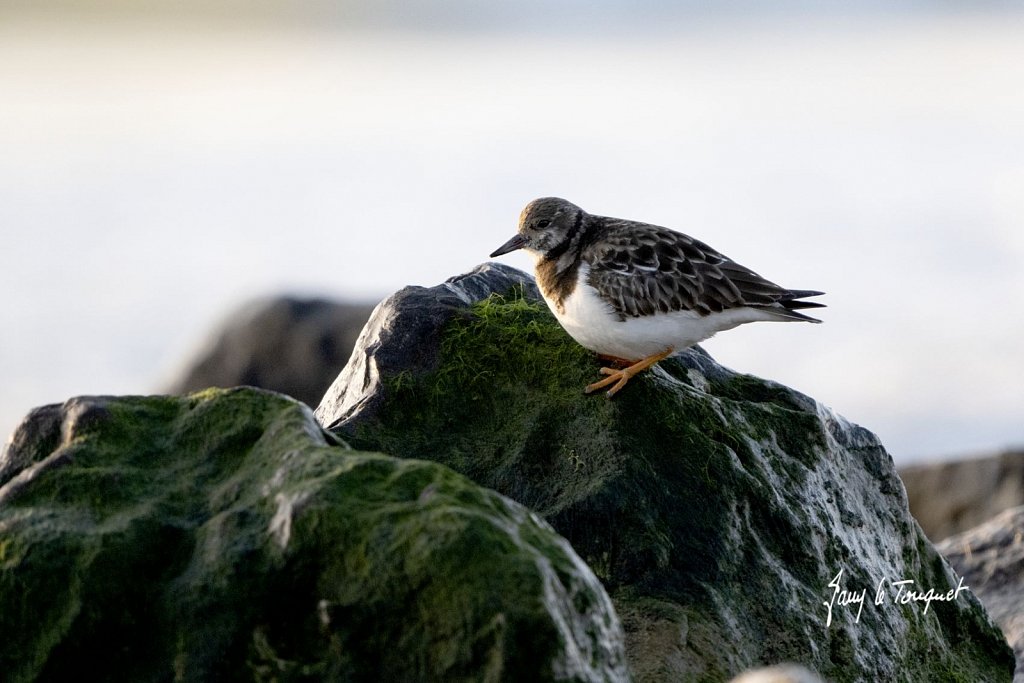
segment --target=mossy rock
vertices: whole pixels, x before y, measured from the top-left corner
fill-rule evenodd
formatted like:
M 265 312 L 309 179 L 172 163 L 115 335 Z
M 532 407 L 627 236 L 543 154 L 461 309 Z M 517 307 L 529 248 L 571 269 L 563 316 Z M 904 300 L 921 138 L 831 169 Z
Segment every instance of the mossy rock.
M 1014 663 L 1004 638 L 969 591 L 953 602 L 895 605 L 888 591 L 881 606 L 873 604 L 878 583 L 910 579 L 922 590 L 945 591 L 957 585 L 954 576 L 912 519 L 891 459 L 876 437 L 808 397 L 781 385 L 723 368 L 697 347 L 672 358 L 636 378 L 613 399 L 583 393 L 583 387 L 598 378 L 599 361 L 568 337 L 540 299 L 529 275 L 489 263 L 433 289 L 405 289 L 377 307 L 348 364 L 316 412 L 320 422 L 358 447 L 443 463 L 537 511 L 571 542 L 608 588 L 627 629 L 627 655 L 637 681 L 720 681 L 751 667 L 789 661 L 806 664 L 831 681 L 1010 680 Z M 843 588 L 867 591 L 863 612 L 837 606 L 828 626 L 825 603 L 833 596 L 829 583 L 843 569 Z
M 83 398 L 33 411 L 0 457 L 0 669 L 2 680 L 259 681 L 465 681 L 532 680 L 613 681 L 626 679 L 621 629 L 604 589 L 563 538 L 527 509 L 438 464 L 354 451 L 319 428 L 307 407 L 282 395 L 251 389 L 209 391 L 185 397 Z

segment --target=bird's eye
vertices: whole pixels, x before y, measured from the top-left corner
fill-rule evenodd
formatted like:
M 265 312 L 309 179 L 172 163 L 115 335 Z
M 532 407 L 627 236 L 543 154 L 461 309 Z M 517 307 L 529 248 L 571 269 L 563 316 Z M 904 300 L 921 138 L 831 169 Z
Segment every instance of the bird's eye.
M 551 222 L 551 221 L 547 219 L 545 219 L 538 221 L 537 226 L 537 227 L 541 229 L 545 229 L 550 226 Z

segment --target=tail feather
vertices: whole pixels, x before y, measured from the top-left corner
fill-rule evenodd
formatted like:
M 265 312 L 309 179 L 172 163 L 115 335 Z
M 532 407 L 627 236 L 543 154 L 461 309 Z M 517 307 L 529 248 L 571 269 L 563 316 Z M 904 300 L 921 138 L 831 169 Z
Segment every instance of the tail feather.
M 786 318 L 816 323 L 823 322 L 816 318 L 796 312 L 796 309 L 821 308 L 827 307 L 825 304 L 814 302 L 800 300 L 806 297 L 822 296 L 824 292 L 813 290 L 787 290 L 786 294 L 778 300 L 776 305 L 784 310 L 784 312 L 776 309 L 779 314 Z
M 815 290 L 786 290 L 786 294 L 782 298 L 786 300 L 793 299 L 799 299 L 824 295 L 824 292 Z
M 790 301 L 785 301 L 779 302 L 785 307 L 791 310 L 795 309 L 818 308 L 823 308 L 827 306 L 821 303 L 806 301 L 792 300 Z
M 809 322 L 814 323 L 819 323 L 823 322 L 822 320 L 806 315 L 790 309 L 778 307 L 770 309 L 780 320 L 792 320 Z

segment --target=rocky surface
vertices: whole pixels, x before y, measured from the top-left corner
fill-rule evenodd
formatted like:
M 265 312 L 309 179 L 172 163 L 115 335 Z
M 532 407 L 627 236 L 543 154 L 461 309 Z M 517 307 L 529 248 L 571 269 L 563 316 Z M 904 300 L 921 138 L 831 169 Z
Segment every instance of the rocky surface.
M 602 586 L 565 541 L 527 509 L 437 464 L 352 451 L 319 428 L 308 408 L 284 396 L 251 389 L 209 391 L 187 397 L 81 398 L 35 410 L 21 425 L 0 457 L 0 676 L 5 682 L 92 680 L 147 681 L 449 680 L 625 681 L 626 677 L 621 628 Z
M 290 296 L 252 301 L 230 316 L 168 389 L 168 393 L 183 394 L 211 387 L 255 386 L 287 394 L 312 406 L 316 405 L 347 360 L 357 337 L 372 310 L 372 305 L 342 303 L 318 299 L 301 299 Z
M 902 468 L 899 473 L 905 485 L 912 513 L 930 538 L 937 541 L 975 527 L 1003 511 L 1024 504 L 1024 451 L 1009 451 L 995 456 L 941 463 L 915 465 Z
M 937 548 L 964 577 L 966 582 L 987 608 L 991 616 L 1001 627 L 1015 652 L 1017 660 L 1017 670 L 1014 683 L 1024 683 L 1024 505 L 1006 511 L 978 527 L 938 543 Z
M 439 461 L 536 510 L 570 541 L 608 588 L 627 632 L 627 654 L 636 680 L 723 680 L 754 666 L 789 661 L 805 664 L 830 681 L 1009 680 L 1014 659 L 1003 638 L 970 591 L 949 602 L 896 604 L 892 581 L 911 579 L 920 590 L 949 591 L 958 581 L 913 520 L 891 459 L 874 435 L 850 423 L 813 400 L 780 385 L 725 369 L 695 348 L 634 379 L 614 400 L 582 394 L 582 388 L 597 377 L 598 361 L 567 337 L 537 297 L 528 275 L 490 263 L 435 288 L 406 288 L 380 305 L 367 325 L 349 362 L 316 411 L 319 421 L 361 448 L 382 450 L 400 457 Z M 831 583 L 842 569 L 841 588 L 867 594 L 863 609 L 835 604 Z M 831 623 L 827 624 L 828 602 L 834 602 Z M 881 605 L 873 599 L 881 583 Z
M 442 335 L 453 318 L 467 319 L 471 316 L 470 307 L 495 292 L 518 291 L 533 301 L 540 300 L 540 294 L 532 278 L 515 269 L 494 264 L 482 267 L 479 277 L 457 278 L 432 288 L 414 286 L 406 287 L 385 300 L 374 312 L 359 335 L 349 361 L 324 395 L 317 409 L 318 420 L 327 420 L 328 429 L 341 423 L 358 410 L 363 419 L 379 412 L 387 393 L 381 382 L 384 377 L 390 381 L 437 369 L 440 362 Z

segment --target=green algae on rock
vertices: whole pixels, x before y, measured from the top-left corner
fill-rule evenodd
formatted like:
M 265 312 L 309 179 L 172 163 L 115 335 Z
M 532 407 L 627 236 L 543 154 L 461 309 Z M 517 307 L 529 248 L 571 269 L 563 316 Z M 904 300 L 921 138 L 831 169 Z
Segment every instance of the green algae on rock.
M 924 609 L 914 604 L 873 603 L 879 582 L 912 579 L 921 590 L 945 591 L 957 584 L 952 573 L 912 520 L 892 461 L 875 436 L 793 389 L 721 368 L 700 349 L 692 349 L 635 378 L 615 399 L 583 395 L 582 388 L 596 376 L 599 363 L 564 333 L 539 299 L 528 275 L 504 266 L 488 264 L 433 289 L 403 290 L 381 304 L 371 318 L 349 362 L 316 412 L 319 420 L 357 447 L 441 462 L 536 510 L 569 540 L 609 589 L 627 630 L 627 655 L 636 680 L 722 680 L 753 666 L 792 660 L 813 668 L 830 681 L 1009 680 L 1014 662 L 1003 638 L 972 594 Z M 859 618 L 855 609 L 839 608 L 826 625 L 831 580 L 843 569 L 845 587 L 871 594 Z
M 353 451 L 319 428 L 307 407 L 281 395 L 250 389 L 212 390 L 185 397 L 81 398 L 35 410 L 16 432 L 0 459 L 0 667 L 5 681 L 94 679 L 99 680 L 505 680 L 514 673 L 533 680 L 610 681 L 626 680 L 621 629 L 605 591 L 567 543 L 527 509 L 437 464 Z

